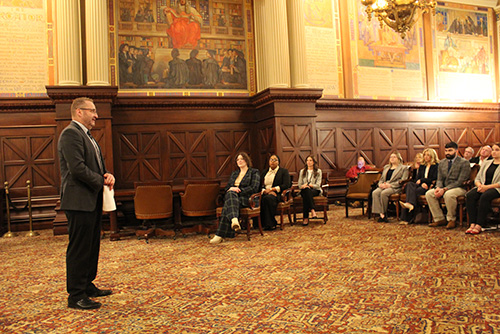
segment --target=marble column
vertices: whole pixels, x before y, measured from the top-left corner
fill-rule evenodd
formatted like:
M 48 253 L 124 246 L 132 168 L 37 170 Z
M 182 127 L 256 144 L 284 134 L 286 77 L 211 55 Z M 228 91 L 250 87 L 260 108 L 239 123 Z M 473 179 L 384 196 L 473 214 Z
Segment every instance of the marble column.
M 294 88 L 307 88 L 311 86 L 308 83 L 307 70 L 305 32 L 304 13 L 304 5 L 302 0 L 288 0 L 287 3 L 288 28 L 290 59 L 291 86 Z
M 256 42 L 257 90 L 261 91 L 267 88 L 286 88 L 290 87 L 290 59 L 289 54 L 286 0 L 257 0 L 254 2 L 255 14 L 255 22 Z
M 57 12 L 57 29 L 56 27 L 57 49 L 58 53 L 57 60 L 58 86 L 76 86 L 81 85 L 82 81 L 81 70 L 81 55 L 80 32 L 80 21 L 79 0 L 56 0 Z
M 110 85 L 109 78 L 109 60 L 108 51 L 109 47 L 108 36 L 108 32 L 107 1 L 97 0 L 86 0 L 85 14 L 86 40 L 87 79 L 87 86 L 106 86 Z

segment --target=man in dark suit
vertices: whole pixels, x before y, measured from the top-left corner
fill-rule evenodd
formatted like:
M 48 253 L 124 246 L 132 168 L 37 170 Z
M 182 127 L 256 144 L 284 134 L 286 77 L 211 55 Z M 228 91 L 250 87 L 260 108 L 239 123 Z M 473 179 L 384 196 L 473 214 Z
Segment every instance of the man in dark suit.
M 100 290 L 93 283 L 97 273 L 100 243 L 101 222 L 103 195 L 103 186 L 107 184 L 112 190 L 115 180 L 114 176 L 106 171 L 100 147 L 90 134 L 90 130 L 94 127 L 98 117 L 95 105 L 90 98 L 76 98 L 71 105 L 72 122 L 61 132 L 58 144 L 61 174 L 61 209 L 65 211 L 68 221 L 69 241 L 66 256 L 68 303 L 68 307 L 79 309 L 93 309 L 101 307 L 101 303 L 93 301 L 88 297 L 99 297 L 112 294 L 111 290 Z
M 434 227 L 446 225 L 447 229 L 455 228 L 456 222 L 457 197 L 463 195 L 467 192 L 463 187 L 464 182 L 469 178 L 471 169 L 468 161 L 457 155 L 458 145 L 454 142 L 450 142 L 445 145 L 445 152 L 446 158 L 440 161 L 438 167 L 438 175 L 436 184 L 436 188 L 428 190 L 425 195 L 432 215 L 434 220 L 429 226 Z M 439 202 L 442 196 L 444 199 L 447 211 L 447 221 L 445 218 Z
M 275 218 L 277 205 L 281 199 L 281 193 L 285 190 L 291 187 L 290 176 L 288 170 L 279 166 L 280 161 L 278 155 L 272 155 L 269 160 L 269 169 L 265 170 L 261 173 L 262 196 L 261 201 L 261 220 L 264 230 L 275 230 L 277 223 Z

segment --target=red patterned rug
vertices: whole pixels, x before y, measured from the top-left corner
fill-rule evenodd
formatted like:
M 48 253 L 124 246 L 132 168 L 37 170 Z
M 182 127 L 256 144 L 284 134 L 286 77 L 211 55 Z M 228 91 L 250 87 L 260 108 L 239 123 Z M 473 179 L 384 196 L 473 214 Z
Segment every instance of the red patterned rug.
M 99 310 L 81 311 L 67 308 L 65 285 L 65 251 L 67 236 L 52 236 L 52 231 L 44 231 L 37 237 L 1 238 L 0 332 L 5 333 L 347 333 L 500 333 L 500 232 L 492 232 L 474 236 L 464 235 L 464 229 L 447 230 L 419 225 L 400 225 L 393 221 L 387 224 L 370 221 L 361 216 L 361 209 L 351 210 L 356 216 L 346 219 L 343 207 L 331 207 L 329 224 L 313 223 L 306 227 L 286 225 L 284 231 L 267 232 L 265 236 L 254 235 L 250 242 L 241 236 L 217 246 L 209 245 L 207 236 L 190 235 L 185 238 L 152 239 L 149 244 L 134 238 L 113 242 L 103 239 L 97 286 L 114 290 L 114 295 L 98 299 L 104 304 Z

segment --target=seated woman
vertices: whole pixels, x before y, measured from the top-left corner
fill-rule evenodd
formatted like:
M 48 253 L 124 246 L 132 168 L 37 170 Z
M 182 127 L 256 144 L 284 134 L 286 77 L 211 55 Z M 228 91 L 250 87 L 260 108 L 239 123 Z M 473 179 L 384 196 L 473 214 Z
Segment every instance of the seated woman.
M 291 186 L 290 176 L 288 170 L 279 166 L 280 160 L 277 155 L 271 155 L 269 162 L 269 169 L 262 171 L 261 176 L 262 191 L 261 206 L 261 222 L 265 230 L 275 230 L 277 223 L 275 218 L 276 210 L 279 201 L 281 201 L 281 193 Z
M 379 214 L 378 222 L 389 222 L 386 215 L 390 195 L 401 192 L 401 186 L 400 181 L 408 178 L 408 168 L 403 165 L 403 160 L 401 155 L 399 152 L 395 152 L 390 155 L 389 164 L 384 167 L 381 177 L 378 183 L 378 187 L 372 193 L 372 213 Z
M 239 170 L 233 171 L 225 188 L 224 204 L 220 218 L 218 228 L 215 235 L 210 241 L 210 243 L 221 243 L 224 238 L 234 238 L 235 232 L 241 229 L 239 222 L 240 207 L 248 206 L 249 197 L 253 194 L 259 191 L 260 179 L 260 172 L 256 169 L 252 168 L 251 160 L 247 153 L 241 152 L 236 157 L 236 163 Z
M 405 187 L 406 197 L 406 202 L 399 201 L 402 207 L 403 207 L 402 220 L 407 222 L 412 223 L 415 216 L 415 207 L 417 207 L 417 201 L 419 196 L 424 195 L 426 191 L 432 187 L 433 182 L 437 179 L 438 167 L 438 162 L 439 162 L 437 154 L 435 150 L 431 148 L 428 148 L 423 151 L 423 162 L 418 169 L 412 181 L 407 183 Z
M 306 158 L 306 162 L 305 166 L 299 173 L 298 188 L 299 186 L 300 191 L 299 195 L 303 198 L 303 226 L 308 225 L 309 221 L 309 213 L 311 213 L 311 218 L 317 218 L 314 205 L 314 197 L 322 194 L 321 182 L 322 180 L 322 171 L 318 168 L 318 164 L 314 157 L 310 155 Z
M 487 214 L 491 212 L 491 201 L 500 197 L 500 168 L 498 168 L 500 161 L 500 144 L 493 144 L 491 154 L 493 159 L 484 161 L 475 179 L 475 187 L 466 194 L 466 207 L 468 214 L 470 225 L 469 229 L 464 233 L 471 234 L 477 234 L 481 233 L 483 227 L 485 227 Z
M 412 173 L 412 179 L 415 180 L 417 179 L 417 174 L 420 167 L 424 162 L 423 153 L 417 153 L 414 158 L 414 160 L 412 164 L 411 163 Z

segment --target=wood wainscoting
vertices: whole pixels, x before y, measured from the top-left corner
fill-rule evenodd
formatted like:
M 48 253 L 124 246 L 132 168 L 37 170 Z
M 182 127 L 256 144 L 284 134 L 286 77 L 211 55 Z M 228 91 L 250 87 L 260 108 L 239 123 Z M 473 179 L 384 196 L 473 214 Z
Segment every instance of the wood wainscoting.
M 339 188 L 331 192 L 332 199 L 338 197 L 342 187 L 342 171 L 355 164 L 358 156 L 363 155 L 369 163 L 380 167 L 387 163 L 391 151 L 398 150 L 405 160 L 412 160 L 414 155 L 427 147 L 435 148 L 442 158 L 444 144 L 452 140 L 458 142 L 462 154 L 465 147 L 471 146 L 476 150 L 483 145 L 499 141 L 499 105 L 495 103 L 453 103 L 364 100 L 324 100 L 320 89 L 297 89 L 269 88 L 253 96 L 220 97 L 216 96 L 126 96 L 118 93 L 116 87 L 73 87 L 49 86 L 47 98 L 0 99 L 0 180 L 10 182 L 12 198 L 20 204 L 26 199 L 25 182 L 31 179 L 33 186 L 33 200 L 37 206 L 33 213 L 35 228 L 49 228 L 56 216 L 55 208 L 58 200 L 60 178 L 57 154 L 57 141 L 59 134 L 71 119 L 69 107 L 75 97 L 88 96 L 94 99 L 99 113 L 99 119 L 93 132 L 103 150 L 107 167 L 116 177 L 118 191 L 129 193 L 135 181 L 171 181 L 180 185 L 186 179 L 220 179 L 224 182 L 235 167 L 234 160 L 236 154 L 241 151 L 249 152 L 256 168 L 265 169 L 269 154 L 279 154 L 282 165 L 294 176 L 303 168 L 306 155 L 313 154 L 318 157 L 320 169 L 336 177 L 333 183 Z M 12 213 L 13 230 L 27 229 L 27 213 L 21 211 Z M 6 226 L 4 218 L 0 232 L 5 232 Z

